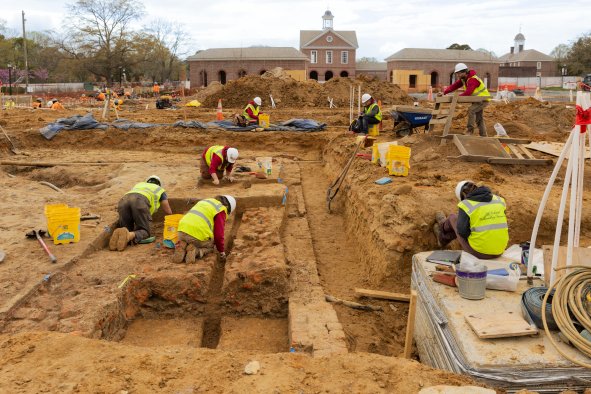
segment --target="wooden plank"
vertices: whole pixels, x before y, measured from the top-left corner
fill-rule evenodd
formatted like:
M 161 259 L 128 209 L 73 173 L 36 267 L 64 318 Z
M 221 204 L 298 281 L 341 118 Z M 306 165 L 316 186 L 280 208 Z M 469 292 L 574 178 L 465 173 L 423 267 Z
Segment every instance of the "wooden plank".
M 540 141 L 541 142 L 532 142 L 527 145 L 526 144 L 526 148 L 532 149 L 538 151 L 552 155 L 558 157 L 561 153 L 564 147 L 564 143 Z M 585 159 L 591 158 L 591 153 L 587 149 L 585 152 Z M 566 159 L 568 159 L 570 155 L 570 152 L 567 152 Z
M 409 311 L 407 323 L 406 334 L 405 338 L 404 357 L 407 358 L 411 358 L 412 352 L 412 346 L 413 340 L 415 319 L 416 311 L 416 307 L 417 293 L 415 290 L 411 290 Z
M 537 328 L 529 324 L 521 315 L 510 312 L 502 312 L 491 315 L 487 313 L 473 314 L 465 315 L 465 320 L 470 326 L 479 338 L 483 339 L 513 337 L 538 334 Z
M 448 119 L 448 117 L 444 117 L 446 118 L 438 118 L 434 119 L 432 118 L 429 123 L 430 125 L 433 124 L 433 125 L 438 124 L 443 124 L 447 123 Z
M 462 155 L 470 155 L 461 142 L 458 136 L 458 134 L 453 134 L 454 138 L 453 137 L 453 142 L 456 146 Z
M 509 158 L 489 157 L 487 162 L 491 164 L 507 164 L 530 165 L 544 165 L 553 164 L 552 160 L 548 159 L 521 159 Z
M 519 145 L 515 145 L 516 147 L 522 151 L 525 155 L 526 156 L 531 159 L 536 159 L 533 155 L 525 146 Z
M 514 144 L 503 144 L 508 147 L 511 152 L 518 158 L 520 159 L 524 159 L 523 155 L 521 154 Z
M 395 293 L 383 291 L 366 289 L 359 288 L 355 288 L 354 291 L 356 295 L 366 297 L 382 299 L 400 301 L 405 302 L 409 302 L 410 299 L 410 295 L 399 293 Z
M 591 248 L 573 247 L 572 261 L 571 265 L 576 265 L 591 266 Z M 542 245 L 544 265 L 544 279 L 547 286 L 549 285 L 553 250 L 554 249 L 553 245 Z M 557 264 L 556 268 L 564 267 L 566 264 L 567 246 L 560 246 L 559 249 Z M 565 274 L 565 270 L 556 271 L 555 280 L 557 280 Z
M 433 113 L 433 110 L 429 108 L 411 106 L 403 105 L 393 105 L 392 107 L 392 111 L 396 111 L 412 113 L 431 114 Z
M 459 98 L 458 102 L 463 103 L 468 103 L 481 102 L 489 99 L 493 99 L 493 97 L 489 96 L 459 96 Z M 445 95 L 447 96 L 437 96 L 435 102 L 438 103 L 450 103 L 454 100 L 452 96 Z M 454 94 L 458 94 L 460 92 L 455 90 Z

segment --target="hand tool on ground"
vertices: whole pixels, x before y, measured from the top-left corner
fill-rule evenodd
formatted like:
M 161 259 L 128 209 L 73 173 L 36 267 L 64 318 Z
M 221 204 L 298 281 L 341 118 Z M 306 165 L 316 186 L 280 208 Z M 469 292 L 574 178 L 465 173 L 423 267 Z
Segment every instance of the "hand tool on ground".
M 124 279 L 118 287 L 119 288 L 121 289 L 122 288 L 132 279 L 136 279 L 137 277 L 138 276 L 134 274 L 130 274 Z
M 0 126 L 0 129 L 10 144 L 10 151 L 14 154 L 19 154 L 19 153 L 11 140 L 7 134 L 2 126 Z
M 0 263 L 2 263 L 4 261 L 5 257 L 5 252 L 2 250 L 0 250 Z
M 32 238 L 36 238 L 43 248 L 48 255 L 52 263 L 56 263 L 57 262 L 57 258 L 53 255 L 47 246 L 42 238 L 45 234 L 45 230 L 31 230 L 30 232 L 26 233 L 26 237 L 32 239 Z
M 361 141 L 359 141 L 354 151 L 349 160 L 343 169 L 341 173 L 336 179 L 329 187 L 327 191 L 327 199 L 326 197 L 328 212 L 331 213 L 331 209 L 330 204 L 337 194 L 348 171 L 361 145 L 364 145 L 367 138 L 367 134 Z

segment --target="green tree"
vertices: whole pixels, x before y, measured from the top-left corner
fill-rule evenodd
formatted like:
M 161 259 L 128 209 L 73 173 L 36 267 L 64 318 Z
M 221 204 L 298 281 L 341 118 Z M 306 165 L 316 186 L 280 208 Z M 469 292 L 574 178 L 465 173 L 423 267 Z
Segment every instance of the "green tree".
M 68 5 L 68 15 L 64 26 L 69 26 L 66 35 L 61 41 L 60 46 L 70 58 L 78 60 L 82 66 L 98 78 L 104 78 L 109 85 L 118 77 L 120 68 L 125 66 L 125 60 L 133 49 L 131 23 L 143 15 L 143 4 L 136 0 L 79 0 L 74 3 Z
M 466 50 L 472 50 L 472 48 L 467 44 L 463 44 L 453 43 L 455 44 L 451 44 L 447 49 Z
M 580 37 L 571 45 L 570 50 L 567 55 L 565 65 L 566 63 L 569 75 L 581 75 L 591 73 L 591 34 L 585 34 Z

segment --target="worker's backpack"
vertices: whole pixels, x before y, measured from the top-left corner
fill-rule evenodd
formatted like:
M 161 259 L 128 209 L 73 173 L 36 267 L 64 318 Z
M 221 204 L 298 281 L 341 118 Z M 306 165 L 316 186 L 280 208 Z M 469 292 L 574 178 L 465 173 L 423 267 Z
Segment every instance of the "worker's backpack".
M 233 117 L 233 124 L 237 126 L 244 127 L 245 127 L 248 125 L 244 116 L 236 113 Z
M 349 131 L 358 132 L 360 131 L 361 121 L 360 123 L 359 119 L 354 119 L 351 123 L 349 127 Z

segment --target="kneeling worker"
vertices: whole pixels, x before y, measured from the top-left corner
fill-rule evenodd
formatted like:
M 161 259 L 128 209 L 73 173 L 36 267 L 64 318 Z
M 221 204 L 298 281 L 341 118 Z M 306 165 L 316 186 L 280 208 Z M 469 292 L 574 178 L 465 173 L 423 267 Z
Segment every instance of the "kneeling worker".
M 215 145 L 205 149 L 203 152 L 200 163 L 200 170 L 202 179 L 213 179 L 213 184 L 218 185 L 222 177 L 229 180 L 231 183 L 234 180 L 231 174 L 232 172 L 233 166 L 239 155 L 238 149 L 227 146 Z M 225 178 L 224 175 L 224 170 L 226 173 Z
M 179 222 L 178 229 L 178 240 L 173 257 L 173 263 L 182 263 L 184 259 L 185 263 L 194 263 L 196 258 L 201 258 L 213 250 L 214 243 L 219 253 L 222 260 L 226 259 L 224 238 L 225 232 L 225 226 L 227 218 L 236 208 L 236 201 L 234 197 L 229 195 L 220 195 L 213 198 L 204 199 L 200 201 L 192 207 L 188 213 L 184 215 Z
M 370 125 L 379 124 L 382 120 L 382 113 L 380 107 L 371 95 L 366 93 L 361 96 L 361 101 L 363 105 L 363 112 L 360 114 L 358 119 L 352 127 L 352 131 L 365 134 L 368 134 L 369 128 Z
M 151 237 L 151 227 L 152 215 L 162 206 L 165 214 L 170 215 L 172 213 L 165 190 L 162 186 L 159 176 L 153 175 L 147 178 L 145 182 L 141 182 L 135 185 L 132 190 L 125 194 L 118 203 L 118 208 L 119 218 L 118 227 L 113 233 L 110 240 L 109 245 L 110 250 L 116 250 L 123 251 L 127 246 L 129 242 L 138 243 Z
M 260 97 L 256 97 L 251 101 L 250 101 L 244 109 L 242 116 L 244 117 L 247 126 L 249 125 L 258 124 L 259 120 L 259 115 L 263 113 L 259 111 L 262 104 L 262 101 Z
M 457 238 L 463 250 L 480 259 L 493 259 L 503 254 L 508 243 L 509 237 L 507 219 L 505 214 L 506 206 L 505 200 L 501 197 L 493 194 L 487 186 L 477 186 L 474 182 L 466 180 L 458 183 L 455 190 L 455 194 L 459 201 L 458 208 L 458 214 L 451 214 L 446 218 L 442 212 L 436 212 L 436 222 L 433 229 L 439 245 L 443 247 L 453 240 Z

